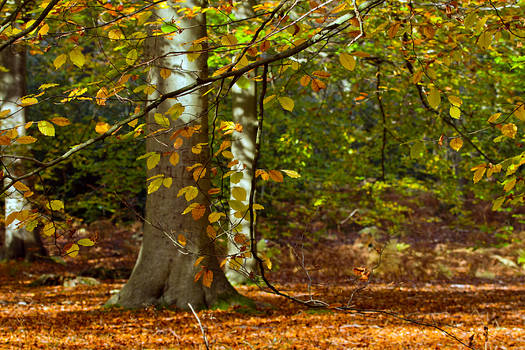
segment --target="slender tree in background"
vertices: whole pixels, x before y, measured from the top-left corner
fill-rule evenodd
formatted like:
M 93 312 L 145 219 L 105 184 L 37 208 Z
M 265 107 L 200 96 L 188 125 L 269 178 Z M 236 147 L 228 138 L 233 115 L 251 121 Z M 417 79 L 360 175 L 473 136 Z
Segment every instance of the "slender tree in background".
M 25 110 L 21 105 L 21 99 L 25 94 L 25 48 L 21 45 L 6 48 L 0 52 L 0 113 L 2 117 L 0 124 L 2 129 L 23 136 L 25 132 Z M 4 195 L 5 203 L 5 216 L 6 220 L 3 258 L 7 259 L 22 258 L 31 259 L 36 255 L 46 254 L 39 235 L 34 229 L 31 233 L 23 227 L 18 227 L 19 219 L 12 219 L 12 214 L 23 211 L 28 212 L 30 206 L 20 189 L 21 184 L 17 184 L 18 189 L 13 186 L 8 189 Z M 16 175 L 20 172 L 22 164 L 20 159 L 4 157 L 8 155 L 3 153 L 2 162 L 3 170 L 7 176 L 3 179 L 5 187 L 11 183 L 9 175 Z M 18 145 L 9 149 L 9 156 L 20 155 L 23 151 L 24 145 Z
M 251 189 L 253 164 L 254 158 L 257 127 L 257 115 L 256 84 L 254 80 L 254 72 L 249 72 L 246 78 L 242 78 L 242 83 L 235 83 L 231 90 L 232 102 L 233 121 L 242 126 L 242 132 L 234 131 L 232 138 L 232 151 L 234 158 L 238 163 L 231 168 L 235 171 L 242 173 L 242 177 L 237 183 L 231 182 L 231 200 L 237 200 L 236 193 L 240 193 L 245 199 L 241 201 L 243 205 L 248 205 L 248 195 Z M 244 253 L 249 253 L 243 259 L 243 266 L 239 269 L 228 266 L 226 272 L 229 281 L 235 284 L 245 283 L 249 280 L 248 276 L 256 272 L 256 262 L 249 252 L 240 252 L 242 245 L 236 244 L 235 236 L 239 234 L 245 237 L 244 241 L 250 241 L 250 232 L 249 221 L 245 216 L 235 217 L 236 211 L 232 208 L 230 212 L 231 236 L 228 242 L 228 255 L 233 257 L 239 255 L 244 256 Z M 250 0 L 241 3 L 234 13 L 238 20 L 246 19 L 254 15 L 253 7 L 256 1 Z M 239 56 L 233 59 L 238 60 Z
M 148 159 L 148 174 L 149 182 L 143 243 L 130 279 L 119 293 L 110 302 L 126 307 L 140 307 L 146 305 L 168 305 L 187 310 L 189 302 L 195 308 L 209 307 L 221 301 L 236 297 L 237 293 L 227 280 L 214 253 L 214 245 L 207 233 L 208 204 L 206 198 L 210 183 L 208 176 L 208 126 L 206 89 L 198 89 L 181 97 L 163 102 L 148 118 L 147 152 L 153 156 Z M 176 23 L 180 32 L 168 39 L 164 36 L 156 36 L 148 42 L 149 56 L 160 58 L 154 60 L 149 73 L 150 83 L 157 90 L 149 98 L 154 99 L 162 94 L 190 84 L 207 76 L 207 54 L 196 49 L 199 45 L 204 48 L 204 43 L 193 43 L 206 36 L 206 23 L 204 13 L 190 17 L 180 17 L 179 6 L 183 9 L 203 5 L 200 1 L 189 0 L 180 5 L 176 2 L 168 1 L 168 5 L 155 10 L 153 14 L 167 23 Z M 190 200 L 194 202 L 194 210 L 191 214 L 181 215 Z M 202 283 L 193 281 L 201 270 Z M 179 196 L 181 190 L 191 194 Z M 158 190 L 152 191 L 156 184 L 160 186 Z M 200 263 L 195 266 L 196 260 L 200 257 Z M 180 54 L 191 49 L 189 54 Z M 192 172 L 186 169 L 193 166 Z

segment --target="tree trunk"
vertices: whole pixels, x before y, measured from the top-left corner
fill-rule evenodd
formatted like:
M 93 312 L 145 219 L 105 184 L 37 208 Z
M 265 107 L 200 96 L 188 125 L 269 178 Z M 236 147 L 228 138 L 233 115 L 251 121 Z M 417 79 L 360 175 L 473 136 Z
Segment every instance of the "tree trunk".
M 26 70 L 25 63 L 25 49 L 21 44 L 4 49 L 0 54 L 0 66 L 7 70 L 0 69 L 0 111 L 10 110 L 8 116 L 0 121 L 1 130 L 16 128 L 19 137 L 25 135 L 25 111 L 17 103 L 25 93 L 25 74 Z M 19 220 L 15 220 L 5 227 L 5 234 L 3 258 L 8 259 L 24 258 L 30 260 L 36 255 L 46 255 L 39 235 L 36 231 L 30 232 L 23 228 L 17 228 Z M 14 212 L 30 209 L 29 204 L 22 194 L 12 187 L 5 194 L 5 217 Z M 3 158 L 2 163 L 5 172 L 15 175 L 21 172 L 22 161 L 10 158 Z M 9 146 L 9 153 L 18 154 L 24 151 L 23 146 Z M 6 178 L 3 185 L 8 185 L 12 180 Z
M 231 183 L 231 189 L 238 187 L 242 188 L 246 194 L 246 198 L 242 203 L 247 205 L 251 188 L 253 163 L 254 159 L 257 128 L 257 112 L 256 85 L 255 81 L 251 80 L 248 82 L 243 82 L 242 87 L 236 83 L 232 88 L 232 101 L 233 121 L 242 125 L 243 129 L 240 133 L 235 130 L 232 136 L 232 151 L 234 158 L 240 162 L 231 169 L 240 172 L 244 173 L 242 179 L 237 183 Z M 241 253 L 241 246 L 232 239 L 237 233 L 246 236 L 246 242 L 250 242 L 250 232 L 249 221 L 245 216 L 241 218 L 235 218 L 236 211 L 232 209 L 230 210 L 231 236 L 228 242 L 228 256 L 234 256 Z M 231 283 L 238 284 L 246 283 L 250 280 L 248 276 L 253 275 L 256 271 L 256 260 L 252 257 L 245 257 L 243 260 L 243 267 L 239 270 L 228 267 L 226 271 L 226 276 Z M 254 0 L 249 0 L 241 3 L 235 12 L 236 19 L 241 20 L 249 17 L 254 14 L 253 10 Z M 254 73 L 250 72 L 247 78 L 254 78 Z M 236 200 L 232 195 L 230 200 Z
M 155 152 L 161 155 L 161 159 L 157 166 L 147 172 L 148 179 L 157 174 L 174 180 L 170 188 L 163 186 L 158 190 L 149 194 L 147 198 L 143 243 L 135 267 L 129 280 L 117 296 L 110 300 L 108 304 L 117 304 L 124 307 L 133 308 L 151 305 L 162 305 L 188 309 L 188 302 L 195 308 L 208 308 L 222 301 L 228 302 L 239 297 L 237 293 L 227 280 L 215 255 L 214 245 L 206 232 L 209 210 L 205 195 L 210 187 L 209 171 L 206 171 L 205 176 L 196 182 L 187 167 L 199 163 L 204 165 L 208 164 L 209 151 L 206 145 L 199 154 L 192 152 L 192 147 L 199 144 L 207 145 L 208 137 L 207 97 L 203 96 L 206 89 L 201 89 L 179 98 L 165 101 L 154 112 L 163 114 L 178 102 L 186 108 L 177 120 L 170 119 L 169 131 L 159 132 L 162 127 L 156 123 L 153 113 L 149 115 L 148 126 L 147 152 Z M 148 44 L 149 55 L 163 58 L 154 61 L 150 71 L 150 83 L 156 87 L 157 92 L 152 95 L 153 99 L 162 94 L 194 82 L 198 78 L 207 77 L 207 55 L 203 53 L 193 61 L 185 54 L 180 54 L 191 47 L 193 41 L 206 36 L 205 16 L 200 14 L 190 19 L 182 18 L 179 26 L 178 17 L 174 2 L 168 0 L 168 7 L 155 10 L 153 14 L 168 22 L 174 20 L 182 31 L 173 35 L 172 41 L 163 36 L 154 37 Z M 191 202 L 203 204 L 207 209 L 200 219 L 194 221 L 192 214 L 180 215 L 190 204 L 183 196 L 176 198 L 179 190 L 188 186 L 199 187 L 199 195 Z M 184 127 L 188 130 L 196 126 L 201 128 L 190 137 L 179 135 L 184 144 L 176 151 L 174 144 L 175 139 L 170 139 L 174 132 Z M 201 265 L 214 274 L 211 287 L 205 287 L 201 280 L 194 282 L 195 275 L 201 270 Z M 186 241 L 184 249 L 177 247 L 167 236 L 176 238 L 182 234 Z M 180 160 L 176 167 L 169 162 L 170 152 L 178 152 Z M 190 0 L 185 2 L 181 6 L 188 7 L 201 6 L 200 1 Z M 164 79 L 159 72 L 162 68 L 171 70 L 171 75 Z M 198 267 L 193 266 L 199 256 L 205 257 Z

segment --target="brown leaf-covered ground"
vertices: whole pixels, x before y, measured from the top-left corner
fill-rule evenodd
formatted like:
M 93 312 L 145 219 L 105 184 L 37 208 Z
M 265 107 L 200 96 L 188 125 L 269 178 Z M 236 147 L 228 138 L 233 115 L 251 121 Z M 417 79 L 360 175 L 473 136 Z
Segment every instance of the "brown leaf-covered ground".
M 240 292 L 256 301 L 256 310 L 244 307 L 198 312 L 211 348 L 216 349 L 460 349 L 463 345 L 445 334 L 443 330 L 476 349 L 525 349 L 525 286 L 522 270 L 503 265 L 497 256 L 510 258 L 514 248 L 472 250 L 450 243 L 402 251 L 391 249 L 385 251 L 383 268 L 376 271 L 373 281 L 367 288 L 351 297 L 353 292 L 366 282 L 358 282 L 353 267 L 372 267 L 375 254 L 368 239 L 356 237 L 351 238 L 332 232 L 319 242 L 304 246 L 299 241 L 273 248 L 278 255 L 272 259 L 279 268 L 269 276 L 282 291 L 303 299 L 313 298 L 325 301 L 334 306 L 350 304 L 356 309 L 385 311 L 392 314 L 373 312 L 343 312 L 332 310 L 308 309 L 253 286 L 239 286 Z M 132 266 L 139 245 L 134 230 L 119 230 L 112 227 L 95 227 L 101 234 L 95 247 L 82 249 L 81 255 L 64 266 L 46 260 L 30 264 L 20 261 L 0 264 L 0 349 L 158 349 L 205 348 L 201 331 L 193 314 L 174 310 L 150 308 L 143 310 L 104 309 L 100 306 L 123 284 Z M 53 286 L 29 286 L 41 274 L 51 272 L 66 279 L 79 275 L 90 275 L 98 278 L 102 283 L 94 286 L 79 285 L 75 287 Z M 408 322 L 400 317 L 413 320 Z

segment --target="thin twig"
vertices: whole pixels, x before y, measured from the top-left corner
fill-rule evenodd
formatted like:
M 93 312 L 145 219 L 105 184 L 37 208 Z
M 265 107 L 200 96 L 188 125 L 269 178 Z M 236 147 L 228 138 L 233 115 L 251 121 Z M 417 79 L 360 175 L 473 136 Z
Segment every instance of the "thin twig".
M 197 321 L 202 333 L 202 334 L 206 349 L 210 349 L 206 334 L 201 322 L 197 314 L 191 304 L 191 303 L 188 302 L 188 305 L 190 308 Z

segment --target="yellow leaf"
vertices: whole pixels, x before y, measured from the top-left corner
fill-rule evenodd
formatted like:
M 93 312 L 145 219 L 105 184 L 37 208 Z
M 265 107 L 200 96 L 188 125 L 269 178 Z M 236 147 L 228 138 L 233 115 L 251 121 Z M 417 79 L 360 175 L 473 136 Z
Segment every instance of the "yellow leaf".
M 159 189 L 163 182 L 163 178 L 157 178 L 150 182 L 147 189 L 147 194 L 153 193 Z
M 489 165 L 489 167 L 487 171 L 487 177 L 491 177 L 493 173 L 497 173 L 501 172 L 502 168 L 502 165 L 500 164 L 496 164 L 498 165 Z
M 441 98 L 439 90 L 435 89 L 437 88 L 432 87 L 427 97 L 428 102 L 431 108 L 436 109 L 437 109 L 441 101 Z
M 1 136 L 0 137 L 0 145 L 10 145 L 11 143 L 11 139 L 7 136 L 3 135 Z
M 525 121 L 525 103 L 522 103 L 514 112 L 515 115 L 519 120 L 524 121 Z
M 55 136 L 55 129 L 53 125 L 47 121 L 39 121 L 37 125 L 39 130 L 43 135 L 48 136 Z
M 260 204 L 254 203 L 253 205 L 253 209 L 256 210 L 264 210 L 264 206 L 263 206 Z
M 38 103 L 38 100 L 36 98 L 32 97 L 27 97 L 29 98 L 22 98 L 20 102 L 22 107 L 33 105 Z
M 247 192 L 244 188 L 240 187 L 233 187 L 231 191 L 232 197 L 240 201 L 242 201 L 246 200 Z
M 174 166 L 176 166 L 179 162 L 180 157 L 178 153 L 176 152 L 172 152 L 169 158 L 169 162 Z
M 67 58 L 68 57 L 64 54 L 60 54 L 62 55 L 57 56 L 53 62 L 53 64 L 56 70 L 57 70 L 66 62 Z
M 297 172 L 293 170 L 282 170 L 282 172 L 283 172 L 287 175 L 292 178 L 298 178 L 302 176 Z
M 43 235 L 47 237 L 52 236 L 55 232 L 55 227 L 53 222 L 48 222 L 48 223 L 44 225 L 42 232 Z
M 488 120 L 488 123 L 496 123 L 497 119 L 501 116 L 502 113 L 496 113 L 492 115 L 491 116 Z
M 171 70 L 164 68 L 162 68 L 159 73 L 160 73 L 160 75 L 163 79 L 167 79 L 171 74 Z
M 354 70 L 356 65 L 356 61 L 354 57 L 351 55 L 347 53 L 342 53 L 341 55 L 340 53 L 339 60 L 340 62 L 343 67 L 350 71 L 352 71 Z
M 22 192 L 28 191 L 31 189 L 23 183 L 19 181 L 13 183 L 13 187 L 18 190 Z
M 208 219 L 210 223 L 213 223 L 218 221 L 221 217 L 225 216 L 225 214 L 221 212 L 214 212 L 210 214 L 209 213 Z
M 486 167 L 484 166 L 476 169 L 473 176 L 473 182 L 476 183 L 480 181 L 482 179 L 484 174 L 486 170 Z
M 516 125 L 512 123 L 508 123 L 508 124 L 503 125 L 501 129 L 502 134 L 510 138 L 514 138 L 516 135 L 517 131 L 517 127 Z
M 276 182 L 283 182 L 283 176 L 281 172 L 277 170 L 269 170 L 268 172 L 270 179 L 271 179 Z
M 104 122 L 97 122 L 96 126 L 95 127 L 95 131 L 100 134 L 104 134 L 105 133 L 110 129 L 110 125 L 108 123 Z
M 461 112 L 459 108 L 454 105 L 452 107 L 451 105 L 449 112 L 451 117 L 455 119 L 460 119 Z
M 162 183 L 164 187 L 169 188 L 171 187 L 173 179 L 171 177 L 167 177 L 166 179 L 165 177 Z
M 503 196 L 498 198 L 494 201 L 492 208 L 493 211 L 497 211 L 503 204 L 506 198 L 507 197 Z
M 147 168 L 148 170 L 152 169 L 157 166 L 157 165 L 160 161 L 160 157 L 161 157 L 159 153 L 153 153 L 148 157 L 147 162 Z
M 125 38 L 124 37 L 123 33 L 118 29 L 113 29 L 108 32 L 108 38 L 113 40 L 117 40 Z
M 41 26 L 38 32 L 38 34 L 42 36 L 46 35 L 49 31 L 49 26 L 46 22 L 45 24 Z
M 237 40 L 235 36 L 236 35 L 230 34 L 227 35 L 222 37 L 221 40 L 221 44 L 224 46 L 231 46 L 236 45 L 238 41 Z
M 451 104 L 457 107 L 460 107 L 462 103 L 462 102 L 461 98 L 454 96 L 450 95 L 449 97 L 448 95 L 448 99 Z
M 510 180 L 506 181 L 505 185 L 504 186 L 504 191 L 507 192 L 511 190 L 515 187 L 516 183 L 516 178 L 514 177 Z
M 463 145 L 463 140 L 460 138 L 455 138 L 451 140 L 449 144 L 452 149 L 456 151 L 459 151 Z
M 133 49 L 127 53 L 126 58 L 126 63 L 129 65 L 133 65 L 137 59 L 138 57 L 138 53 L 136 49 Z
M 179 197 L 183 195 L 185 196 L 186 201 L 190 201 L 197 197 L 198 193 L 198 189 L 196 187 L 192 186 L 188 186 L 179 190 L 177 197 Z
M 57 211 L 64 209 L 64 203 L 60 200 L 53 200 L 46 204 L 46 206 L 47 208 L 52 210 Z
M 180 234 L 179 234 L 177 238 L 177 240 L 181 245 L 181 246 L 185 247 L 187 243 L 186 237 L 184 235 Z
M 154 119 L 157 124 L 163 127 L 169 127 L 170 123 L 169 119 L 160 113 L 154 113 Z
M 29 136 L 22 136 L 17 139 L 16 138 L 16 142 L 20 143 L 21 144 L 30 144 L 36 142 L 37 140 L 36 138 Z
M 93 246 L 95 244 L 92 240 L 88 238 L 83 238 L 85 239 L 79 239 L 81 240 L 77 241 L 77 244 L 83 246 Z
M 265 97 L 263 101 L 263 104 L 265 104 L 269 102 L 275 98 L 275 95 L 272 95 Z
M 76 47 L 76 48 L 71 51 L 70 50 L 69 56 L 74 65 L 75 65 L 81 69 L 85 62 L 85 57 L 82 52 L 80 47 Z
M 293 111 L 294 107 L 294 100 L 288 97 L 279 97 L 278 100 L 281 105 L 284 109 L 289 111 Z
M 76 244 L 72 244 L 70 248 L 66 251 L 66 255 L 70 256 L 71 257 L 76 257 L 78 255 L 79 251 L 79 246 Z

